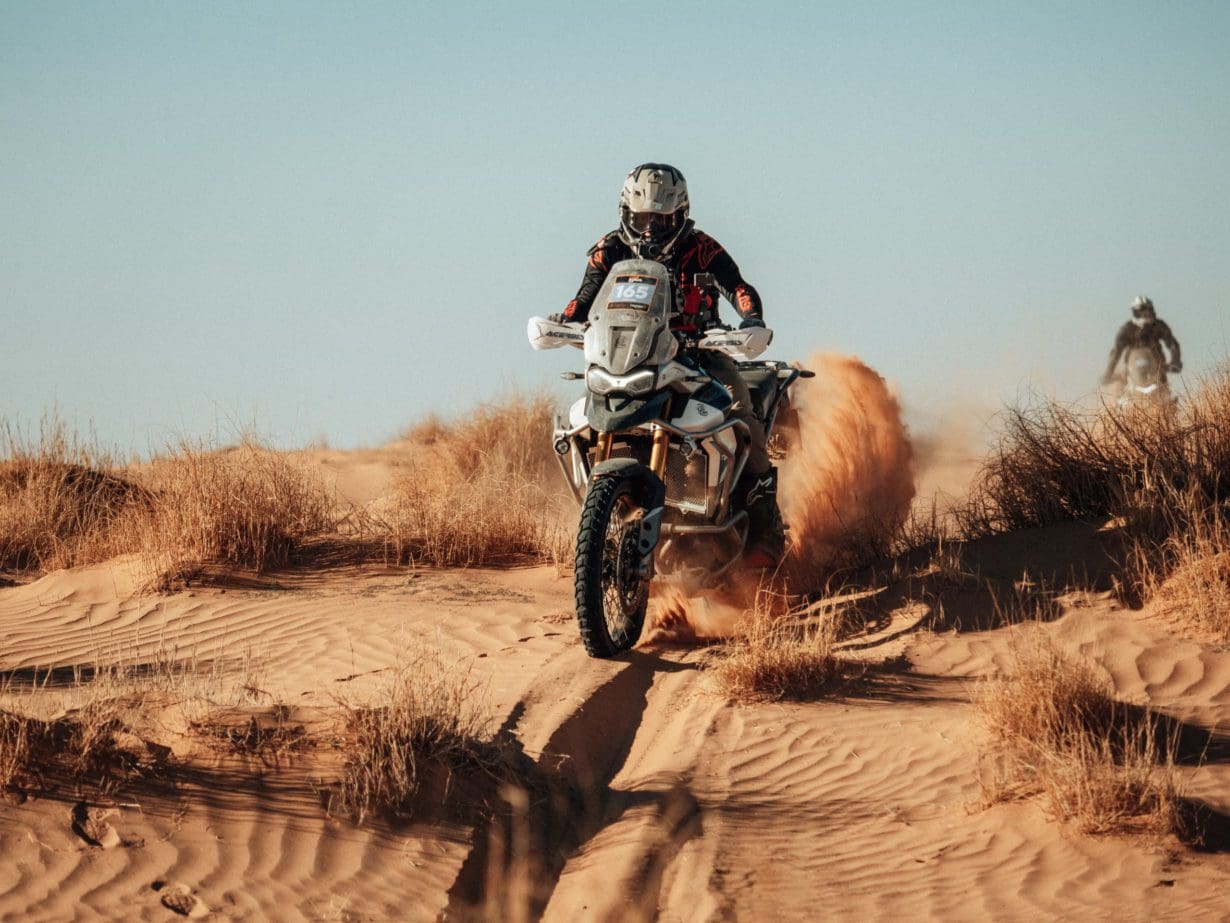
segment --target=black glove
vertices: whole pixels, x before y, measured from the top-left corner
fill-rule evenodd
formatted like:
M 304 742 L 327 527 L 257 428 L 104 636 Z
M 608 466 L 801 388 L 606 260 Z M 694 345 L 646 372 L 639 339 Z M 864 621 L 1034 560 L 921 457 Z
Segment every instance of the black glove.
M 741 330 L 752 328 L 765 328 L 764 322 L 761 318 L 755 317 L 749 317 L 743 319 L 740 324 L 738 329 Z
M 1177 374 L 1182 372 L 1182 365 L 1181 361 L 1173 361 L 1167 367 L 1167 371 Z
M 566 323 L 570 320 L 562 313 L 548 314 L 547 320 L 553 323 Z

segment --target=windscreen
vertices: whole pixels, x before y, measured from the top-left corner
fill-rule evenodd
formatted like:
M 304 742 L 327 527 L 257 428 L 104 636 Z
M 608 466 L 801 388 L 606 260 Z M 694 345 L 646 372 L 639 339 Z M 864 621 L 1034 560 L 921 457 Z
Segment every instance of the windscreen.
M 589 313 L 590 326 L 585 335 L 585 356 L 589 364 L 598 366 L 615 375 L 623 375 L 640 366 L 660 365 L 674 355 L 678 345 L 669 329 L 671 286 L 667 270 L 660 263 L 644 260 L 627 260 L 613 265 Z

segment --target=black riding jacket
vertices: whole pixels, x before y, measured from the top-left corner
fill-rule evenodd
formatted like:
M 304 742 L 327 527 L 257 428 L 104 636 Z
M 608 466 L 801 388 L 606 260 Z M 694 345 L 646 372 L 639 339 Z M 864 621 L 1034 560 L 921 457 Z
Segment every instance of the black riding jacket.
M 741 319 L 763 318 L 761 300 L 755 289 L 743 279 L 736 263 L 716 240 L 693 227 L 689 221 L 689 226 L 666 258 L 660 261 L 673 270 L 680 284 L 679 312 L 672 323 L 673 329 L 695 332 L 703 331 L 719 321 L 718 310 L 719 294 L 735 305 Z M 588 252 L 588 263 L 580 289 L 563 313 L 569 321 L 584 321 L 611 267 L 622 260 L 636 257 L 617 231 L 612 231 L 599 240 Z M 715 285 L 701 288 L 692 283 L 697 272 L 713 274 Z

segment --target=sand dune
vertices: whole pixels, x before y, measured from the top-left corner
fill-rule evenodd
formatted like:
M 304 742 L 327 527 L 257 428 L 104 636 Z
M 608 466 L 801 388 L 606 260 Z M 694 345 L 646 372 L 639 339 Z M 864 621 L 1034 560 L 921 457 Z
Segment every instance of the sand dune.
M 282 754 L 274 763 L 209 749 L 169 724 L 160 731 L 190 767 L 173 786 L 122 793 L 106 819 L 119 842 L 89 843 L 73 825 L 71 791 L 0 804 L 0 918 L 17 920 L 172 919 L 185 908 L 215 919 L 414 920 L 539 917 L 544 920 L 921 919 L 1221 918 L 1230 858 L 1166 842 L 1075 835 L 1028 802 L 983 809 L 977 770 L 987 741 L 970 708 L 970 683 L 1003 668 L 1012 628 L 998 623 L 986 586 L 1013 587 L 1023 576 L 1085 569 L 1090 591 L 1048 599 L 1044 626 L 1060 643 L 1105 665 L 1119 693 L 1202 729 L 1225 726 L 1230 715 L 1230 651 L 1176 634 L 1160 616 L 1120 609 L 1100 584 L 1096 534 L 1082 527 L 1058 527 L 1041 534 L 1000 537 L 964 548 L 968 581 L 904 575 L 861 601 L 866 626 L 843 642 L 872 672 L 841 695 L 815 703 L 732 705 L 714 691 L 706 646 L 650 641 L 618 661 L 587 659 L 571 620 L 571 581 L 548 567 L 452 571 L 351 564 L 289 572 L 162 595 L 142 594 L 132 561 L 56 572 L 28 584 L 0 589 L 0 668 L 18 697 L 22 681 L 55 669 L 44 693 L 68 697 L 72 673 L 118 658 L 133 664 L 173 655 L 205 676 L 241 678 L 253 688 L 237 719 L 284 704 L 289 722 L 324 722 L 337 697 L 370 698 L 409 652 L 430 648 L 474 677 L 492 725 L 517 741 L 530 772 L 555 799 L 525 814 L 526 838 L 544 849 L 533 864 L 533 888 L 491 887 L 501 829 L 484 823 L 424 819 L 408 827 L 331 817 L 322 809 L 321 790 L 339 766 L 327 748 Z M 378 497 L 391 474 L 380 453 L 327 453 L 319 459 L 360 503 Z M 1217 751 L 1191 779 L 1190 793 L 1230 813 L 1230 775 Z

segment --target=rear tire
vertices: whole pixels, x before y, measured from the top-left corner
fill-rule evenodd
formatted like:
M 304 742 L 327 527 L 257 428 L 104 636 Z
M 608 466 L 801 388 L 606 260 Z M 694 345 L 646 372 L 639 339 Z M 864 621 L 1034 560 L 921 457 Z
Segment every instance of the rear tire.
M 581 514 L 575 563 L 575 598 L 580 633 L 587 652 L 597 658 L 611 657 L 630 649 L 639 638 L 644 622 L 648 599 L 648 578 L 637 573 L 641 557 L 638 549 L 641 521 L 646 510 L 637 499 L 634 481 L 618 477 L 600 477 L 590 485 Z

